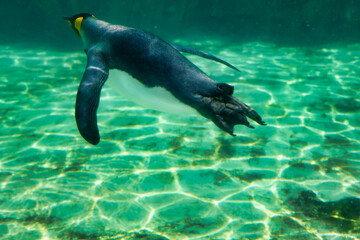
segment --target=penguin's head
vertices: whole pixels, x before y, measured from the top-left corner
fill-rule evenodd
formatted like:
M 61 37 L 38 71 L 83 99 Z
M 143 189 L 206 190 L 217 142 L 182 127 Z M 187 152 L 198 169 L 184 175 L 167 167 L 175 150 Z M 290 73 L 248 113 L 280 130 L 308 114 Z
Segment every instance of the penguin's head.
M 72 28 L 79 37 L 81 37 L 81 31 L 80 33 L 81 27 L 81 25 L 84 19 L 86 19 L 88 17 L 94 17 L 94 15 L 87 13 L 79 13 L 81 14 L 77 14 L 71 17 L 64 17 L 63 19 L 67 21 L 71 26 Z

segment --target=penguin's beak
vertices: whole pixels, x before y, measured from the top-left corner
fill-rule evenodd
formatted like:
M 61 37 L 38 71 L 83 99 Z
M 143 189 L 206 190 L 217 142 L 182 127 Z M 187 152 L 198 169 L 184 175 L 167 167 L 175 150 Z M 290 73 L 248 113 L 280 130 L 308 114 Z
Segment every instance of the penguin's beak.
M 71 22 L 69 17 L 63 17 L 63 20 L 67 21 L 71 26 Z

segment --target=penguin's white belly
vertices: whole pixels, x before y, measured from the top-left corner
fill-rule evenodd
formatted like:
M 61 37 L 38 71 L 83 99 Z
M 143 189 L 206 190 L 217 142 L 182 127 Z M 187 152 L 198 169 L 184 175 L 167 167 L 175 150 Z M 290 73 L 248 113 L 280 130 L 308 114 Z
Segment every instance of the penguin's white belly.
M 134 102 L 147 108 L 154 109 L 160 111 L 172 113 L 184 114 L 195 114 L 196 112 L 193 108 L 181 102 L 176 98 L 168 91 L 161 87 L 154 87 L 150 88 L 144 85 L 140 82 L 127 73 L 123 71 L 117 70 L 110 70 L 109 75 L 107 82 L 109 85 L 111 87 L 125 97 Z

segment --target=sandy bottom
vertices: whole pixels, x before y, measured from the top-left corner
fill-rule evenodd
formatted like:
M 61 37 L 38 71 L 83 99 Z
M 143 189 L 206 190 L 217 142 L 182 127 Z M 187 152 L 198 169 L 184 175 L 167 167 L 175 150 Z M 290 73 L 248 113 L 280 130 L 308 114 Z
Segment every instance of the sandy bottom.
M 268 44 L 250 43 L 238 46 L 225 46 L 219 42 L 192 43 L 197 48 L 211 53 L 231 63 L 243 71 L 238 73 L 220 64 L 194 56 L 186 56 L 214 79 L 234 85 L 236 97 L 255 108 L 268 124 L 251 129 L 239 125 L 235 128 L 236 137 L 232 137 L 221 131 L 211 122 L 198 115 L 177 115 L 149 110 L 128 101 L 106 85 L 103 89 L 98 115 L 101 143 L 94 147 L 82 139 L 77 130 L 74 117 L 74 107 L 77 88 L 86 64 L 84 53 L 70 53 L 33 50 L 19 50 L 4 46 L 0 48 L 0 239 L 7 239 L 203 239 L 310 239 L 339 240 L 360 238 L 360 98 L 360 45 L 345 46 L 337 49 L 313 48 L 280 48 Z

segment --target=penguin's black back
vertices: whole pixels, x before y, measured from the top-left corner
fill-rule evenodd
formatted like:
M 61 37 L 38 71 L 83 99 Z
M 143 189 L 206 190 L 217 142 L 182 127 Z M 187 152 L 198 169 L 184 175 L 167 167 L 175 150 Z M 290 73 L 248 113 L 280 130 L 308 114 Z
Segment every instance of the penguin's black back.
M 169 44 L 153 34 L 140 30 L 129 28 L 119 28 L 119 30 L 110 32 L 108 36 L 111 56 L 110 57 L 110 68 L 116 68 L 127 72 L 145 85 L 149 87 L 159 86 L 164 87 L 170 91 L 175 93 L 181 89 L 182 93 L 186 95 L 186 92 L 191 92 L 195 89 L 201 89 L 205 91 L 210 87 L 209 91 L 213 91 L 213 85 L 208 83 L 214 81 L 212 80 L 174 48 Z M 187 96 L 176 96 L 182 98 Z

